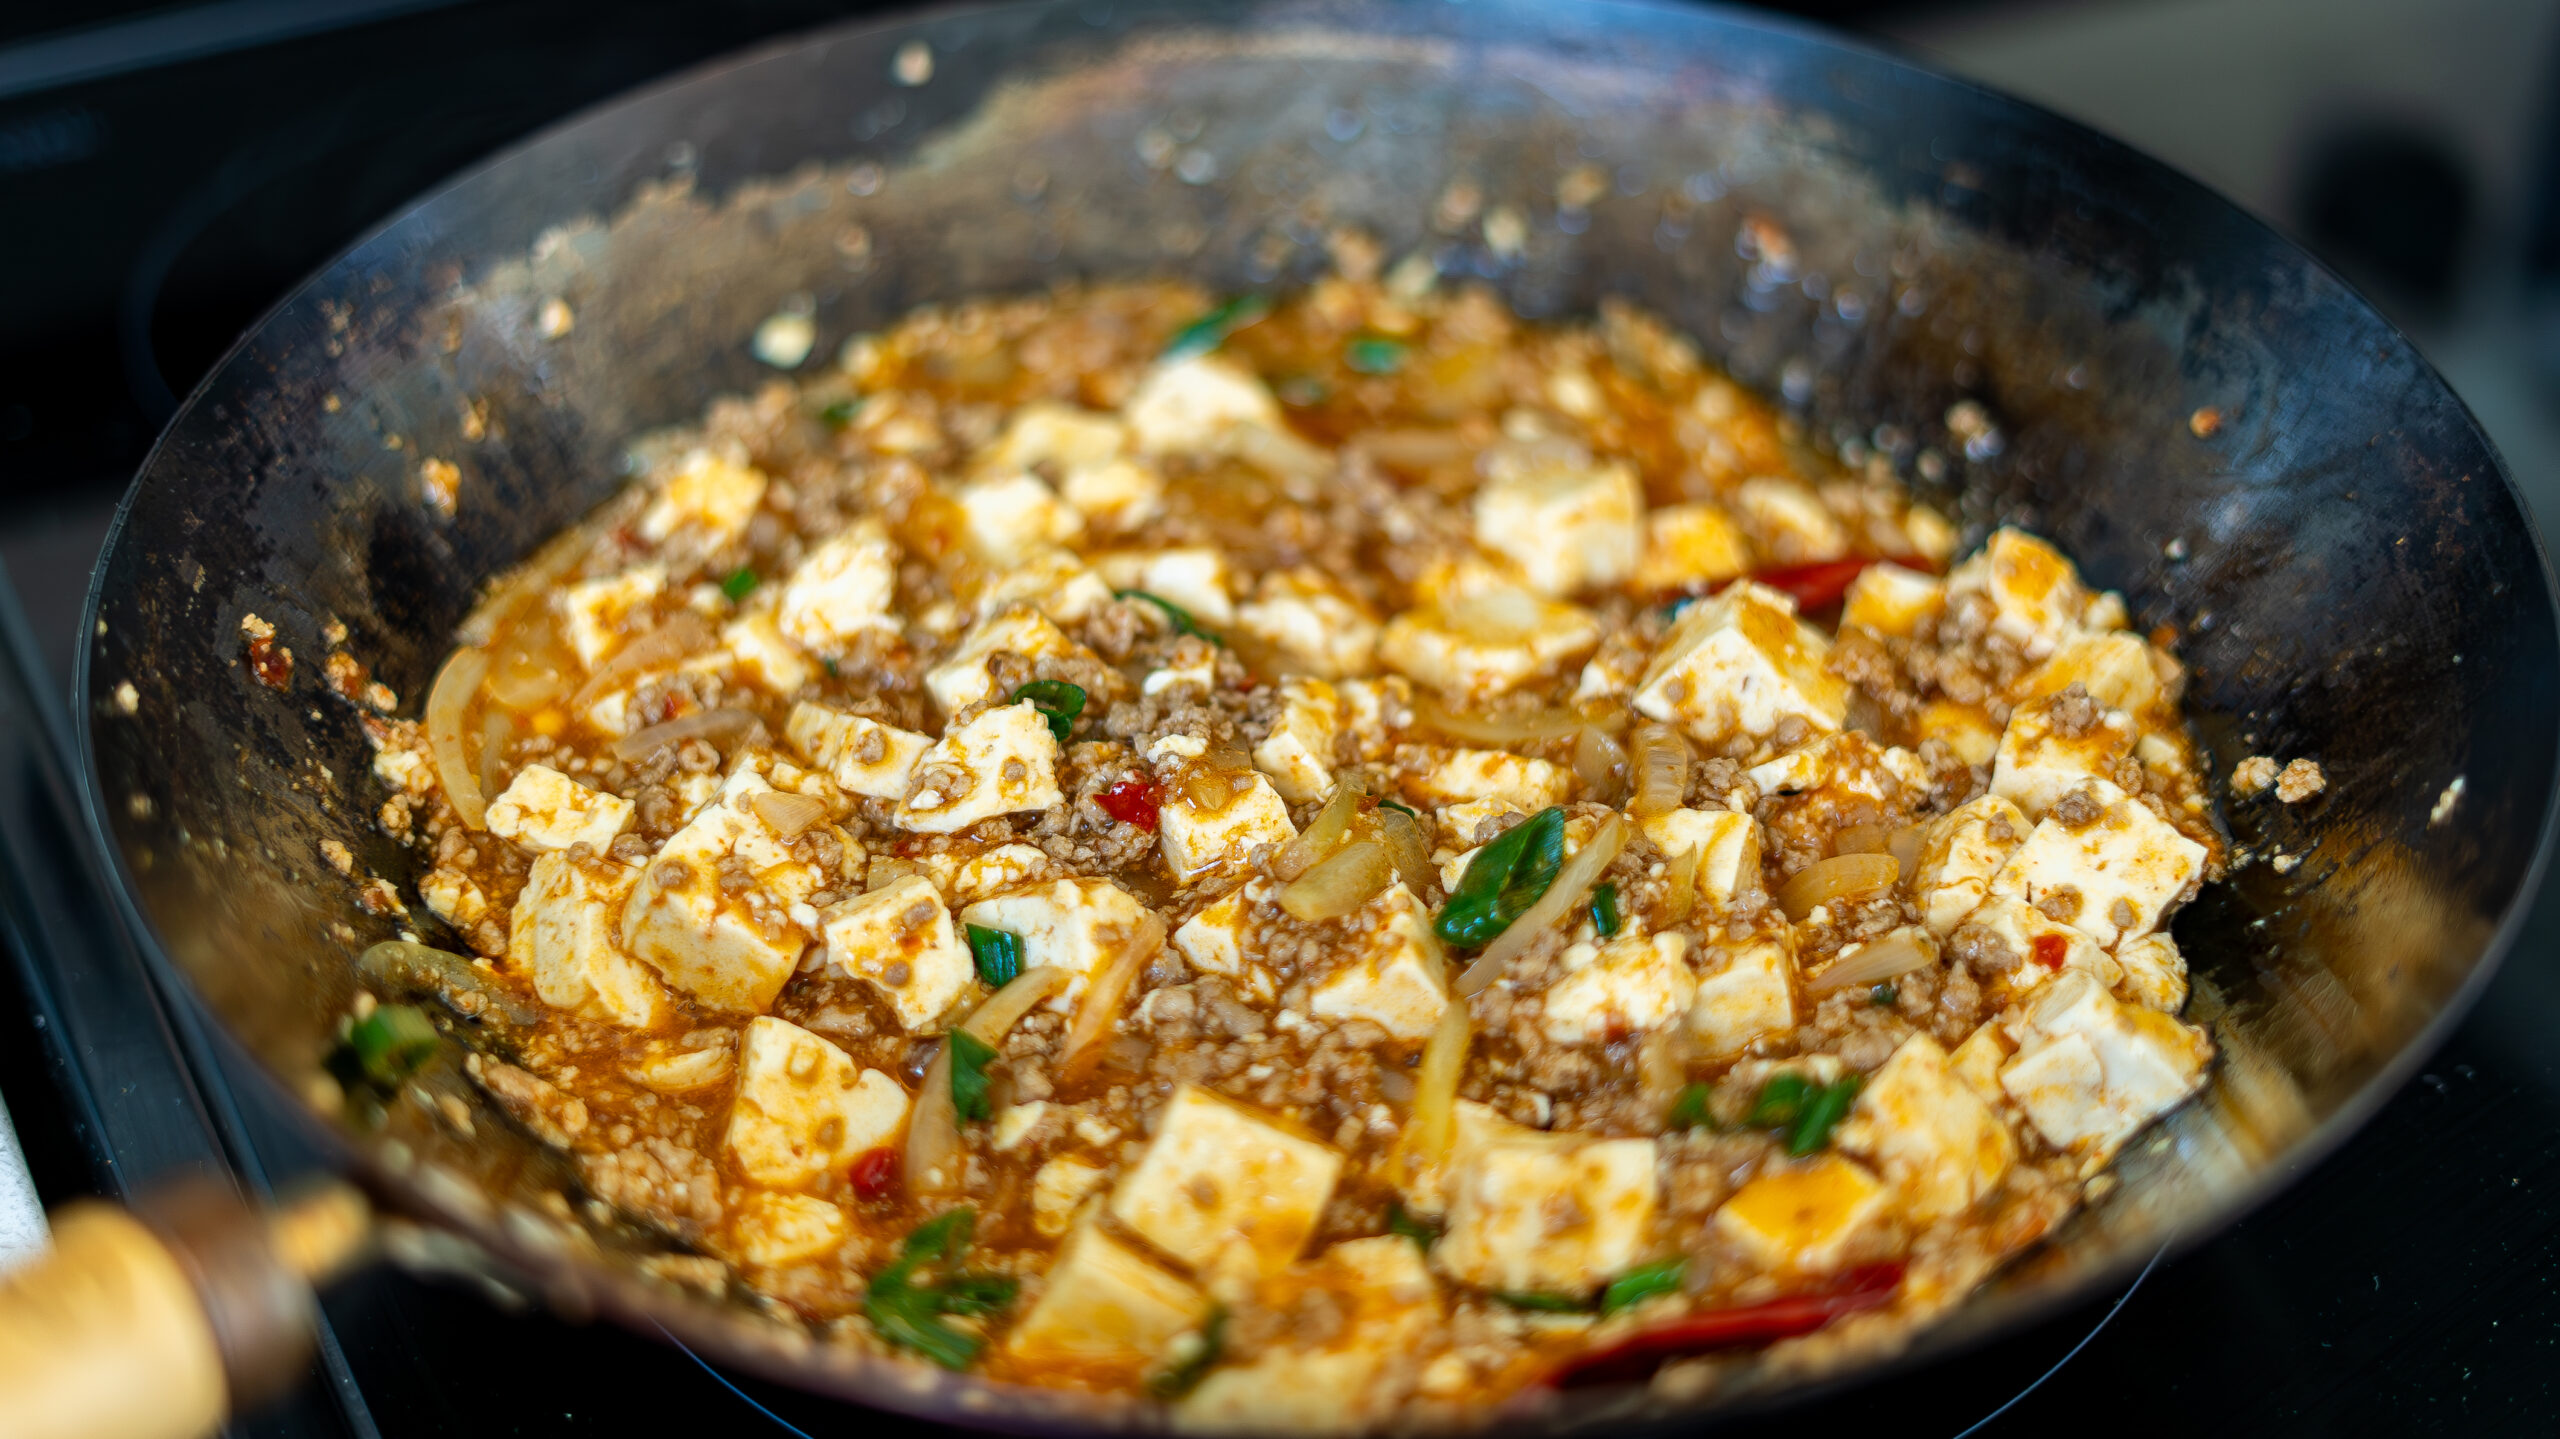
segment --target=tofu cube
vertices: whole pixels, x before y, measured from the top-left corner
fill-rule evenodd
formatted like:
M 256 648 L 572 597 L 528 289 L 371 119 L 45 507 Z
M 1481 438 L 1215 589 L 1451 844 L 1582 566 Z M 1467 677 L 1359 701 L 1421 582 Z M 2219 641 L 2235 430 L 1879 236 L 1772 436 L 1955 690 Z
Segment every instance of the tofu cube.
M 1232 782 L 1226 802 L 1213 808 L 1201 805 L 1182 783 L 1168 786 L 1159 813 L 1159 839 L 1163 857 L 1178 882 L 1190 883 L 1212 873 L 1248 865 L 1256 848 L 1288 844 L 1297 834 L 1281 796 L 1266 776 L 1253 772 L 1238 785 Z
M 945 715 L 953 714 L 990 696 L 995 684 L 986 662 L 998 654 L 1011 653 L 1028 659 L 1093 657 L 1036 608 L 1016 602 L 987 616 L 966 634 L 950 656 L 926 674 L 926 688 Z
M 1168 1366 L 1175 1341 L 1200 1329 L 1211 1306 L 1207 1296 L 1151 1259 L 1089 1224 L 1069 1237 L 1051 1265 L 1037 1301 L 1009 1328 L 1003 1343 L 1009 1357 L 1031 1366 L 1064 1368 L 1088 1380 L 1136 1381 Z
M 894 610 L 898 549 L 879 520 L 865 516 L 808 552 L 783 583 L 777 605 L 776 624 L 786 639 L 821 654 L 840 654 L 849 642 L 868 631 L 895 631 L 899 625 Z
M 1699 741 L 1717 746 L 1738 735 L 1765 740 L 1786 718 L 1798 718 L 1819 734 L 1839 731 L 1846 710 L 1849 685 L 1825 669 L 1830 644 L 1818 631 L 1796 619 L 1792 598 L 1746 579 L 1682 612 L 1638 687 L 1633 703 L 1647 717 L 1678 724 Z
M 1759 1040 L 1792 1032 L 1797 1021 L 1794 991 L 1795 965 L 1789 940 L 1783 935 L 1714 946 L 1706 952 L 1687 1020 L 1691 1034 L 1706 1057 L 1723 1058 L 1741 1054 Z
M 649 860 L 622 911 L 623 949 L 657 969 L 668 983 L 714 1009 L 747 1013 L 765 1012 L 794 969 L 814 925 L 791 915 L 827 878 L 813 866 L 797 861 L 752 805 L 754 795 L 772 790 L 760 774 L 743 769 Z M 755 884 L 743 893 L 729 893 L 721 883 L 719 867 L 732 859 L 754 876 Z
M 1241 426 L 1278 431 L 1282 425 L 1280 406 L 1262 381 L 1249 371 L 1222 357 L 1202 355 L 1159 364 L 1143 379 L 1122 412 L 1141 453 L 1223 453 L 1233 444 L 1230 432 Z
M 2016 1045 L 2003 1031 L 1997 1019 L 1981 1023 L 1949 1057 L 1948 1068 L 1954 1076 L 1987 1105 L 2005 1105 L 2009 1099 L 2000 1084 L 1999 1073 L 2016 1051 Z
M 1735 491 L 1734 504 L 1759 553 L 1775 564 L 1792 565 L 1836 560 L 1848 552 L 1850 536 L 1845 528 L 1810 487 L 1791 480 L 1764 477 L 1747 480 Z
M 1481 698 L 1504 694 L 1535 678 L 1551 674 L 1589 654 L 1600 640 L 1600 625 L 1589 612 L 1513 586 L 1488 589 L 1450 605 L 1428 605 L 1395 615 L 1379 635 L 1377 660 L 1414 681 L 1450 695 Z
M 1148 697 L 1186 689 L 1205 695 L 1217 689 L 1216 649 L 1203 643 L 1194 648 L 1188 645 L 1178 645 L 1170 663 L 1149 672 L 1141 683 L 1141 694 Z
M 2081 631 L 2093 598 L 2083 585 L 2070 561 L 2045 541 L 2017 529 L 2004 527 L 1991 534 L 1983 549 L 1948 574 L 1948 597 L 1979 594 L 1993 606 L 1992 632 L 2013 642 L 2029 660 L 2042 660 Z
M 2121 943 L 2116 954 L 2123 975 L 2114 990 L 2123 1000 L 2166 1014 L 2176 1015 L 2185 1005 L 2189 991 L 2186 963 L 2174 940 L 2163 931 Z
M 1046 718 L 1029 701 L 987 709 L 950 731 L 918 760 L 909 792 L 899 805 L 894 819 L 901 828 L 924 833 L 953 833 L 1002 814 L 1050 808 L 1065 801 L 1055 777 L 1059 746 Z
M 1098 557 L 1094 567 L 1113 590 L 1138 590 L 1174 604 L 1201 621 L 1222 626 L 1234 622 L 1233 575 L 1223 552 L 1211 546 L 1193 546 L 1153 550 L 1123 551 Z
M 767 489 L 767 476 L 745 462 L 744 454 L 730 449 L 695 448 L 683 455 L 659 486 L 658 491 L 637 525 L 642 538 L 662 544 L 683 531 L 705 550 L 715 550 L 733 541 L 751 520 Z
M 618 948 L 613 937 L 622 905 L 640 877 L 638 869 L 596 856 L 581 863 L 557 851 L 538 856 L 511 914 L 507 963 L 526 975 L 545 1004 L 593 1020 L 639 1030 L 657 1029 L 673 1017 L 670 999 L 654 972 Z
M 1680 808 L 1649 815 L 1638 822 L 1642 831 L 1667 857 L 1674 858 L 1694 850 L 1700 855 L 1694 881 L 1697 901 L 1715 908 L 1730 908 L 1743 893 L 1760 885 L 1760 823 L 1751 815 L 1733 811 Z
M 1080 623 L 1114 598 L 1106 578 L 1087 567 L 1073 551 L 1051 547 L 1035 549 L 1015 564 L 992 575 L 977 592 L 973 601 L 978 614 L 995 615 L 1016 604 L 1027 604 L 1058 624 Z
M 933 738 L 811 703 L 796 703 L 786 723 L 786 736 L 813 765 L 848 793 L 889 800 L 902 799 L 909 791 L 915 766 L 934 745 Z
M 1237 607 L 1237 624 L 1242 631 L 1270 648 L 1282 670 L 1334 680 L 1370 671 L 1378 642 L 1378 626 L 1360 602 L 1319 570 L 1300 568 L 1265 574 L 1253 601 Z
M 1955 1075 L 1946 1052 L 1926 1034 L 1915 1034 L 1906 1040 L 1866 1084 L 1836 1137 L 1840 1150 L 1870 1162 L 1893 1190 L 1899 1208 L 1916 1228 L 1964 1213 L 1999 1183 L 2016 1159 L 2016 1142 L 1993 1110 Z
M 1128 891 L 1102 878 L 1080 878 L 1059 880 L 982 899 L 965 907 L 959 915 L 962 923 L 1007 931 L 1021 936 L 1023 967 L 1053 966 L 1066 970 L 1072 977 L 1064 990 L 1049 1005 L 1063 1012 L 1084 992 L 1088 978 L 1141 938 L 1152 916 Z
M 1268 735 L 1253 749 L 1253 760 L 1286 801 L 1305 804 L 1322 798 L 1331 790 L 1333 753 L 1340 722 L 1340 704 L 1333 687 L 1321 679 L 1293 675 L 1279 685 L 1279 713 Z
M 448 868 L 437 868 L 418 880 L 419 893 L 431 912 L 458 930 L 476 923 L 487 915 L 489 907 L 486 896 L 479 886 L 459 871 Z
M 639 565 L 612 575 L 573 583 L 560 589 L 556 603 L 563 636 L 586 669 L 593 670 L 631 636 L 647 626 L 641 622 L 666 586 L 664 565 Z
M 1656 1147 L 1650 1139 L 1603 1140 L 1534 1131 L 1504 1123 L 1459 1146 L 1451 1161 L 1446 1231 L 1431 1253 L 1432 1264 L 1455 1279 L 1487 1289 L 1584 1295 L 1643 1258 L 1657 1206 Z
M 1067 469 L 1060 482 L 1060 495 L 1092 524 L 1110 532 L 1136 529 L 1161 513 L 1164 481 L 1155 469 L 1144 462 L 1123 457 Z
M 735 1094 L 723 1141 L 738 1172 L 752 1183 L 776 1189 L 796 1188 L 868 1151 L 893 1142 L 906 1120 L 910 1100 L 897 1081 L 880 1071 L 863 1069 L 830 1041 L 781 1019 L 761 1015 L 749 1022 L 740 1043 Z
M 1475 539 L 1484 549 L 1510 559 L 1531 586 L 1544 594 L 1561 596 L 1584 589 L 1616 585 L 1634 575 L 1642 548 L 1643 497 L 1634 467 L 1620 460 L 1595 465 L 1587 455 L 1551 445 L 1499 446 L 1487 456 L 1487 476 L 1473 499 Z
M 1604 944 L 1574 943 L 1560 957 L 1566 973 L 1546 989 L 1540 1025 L 1549 1040 L 1566 1045 L 1603 1044 L 1655 1029 L 1690 1011 L 1699 985 L 1687 962 L 1688 938 L 1676 933 L 1650 935 L 1623 933 Z
M 1252 941 L 1252 914 L 1254 907 L 1275 901 L 1279 886 L 1258 877 L 1203 908 L 1174 930 L 1170 941 L 1194 971 L 1226 977 L 1246 998 L 1267 1004 L 1276 994 L 1276 981 L 1269 971 L 1250 956 L 1258 952 Z
M 536 853 L 561 851 L 583 843 L 601 855 L 630 821 L 634 807 L 630 801 L 586 787 L 548 766 L 536 764 L 525 767 L 486 808 L 485 820 L 490 831 Z
M 798 648 L 782 634 L 774 614 L 759 610 L 742 616 L 725 625 L 721 632 L 723 655 L 734 677 L 779 695 L 791 695 L 815 677 L 815 669 Z
M 1962 762 L 1972 766 L 1988 766 L 1994 763 L 2003 732 L 1979 707 L 1941 699 L 1931 701 L 1924 705 L 1914 724 L 1915 738 L 1923 742 L 1932 739 L 1941 740 Z
M 2030 832 L 2030 821 L 2013 803 L 1995 794 L 1980 796 L 1933 822 L 1924 838 L 1910 884 L 1928 931 L 1942 939 L 1949 936 L 1988 898 L 1992 881 Z
M 1571 794 L 1575 780 L 1570 769 L 1552 762 L 1499 750 L 1454 749 L 1408 785 L 1408 792 L 1423 804 L 1438 807 L 1468 801 L 1495 800 L 1527 814 L 1564 802 Z
M 1308 1010 L 1321 1018 L 1370 1020 L 1402 1040 L 1428 1038 L 1449 1002 L 1445 967 L 1429 929 L 1431 914 L 1405 884 L 1397 881 L 1365 904 L 1357 916 L 1355 935 L 1338 967 L 1314 987 Z
M 2000 982 L 2000 991 L 2010 998 L 2034 989 L 2064 972 L 2086 972 L 2110 986 L 2122 975 L 2118 963 L 2081 930 L 2062 923 L 2013 896 L 1993 894 L 1959 926 L 1957 947 L 1967 939 L 1986 938 L 2017 961 Z
M 988 562 L 1000 566 L 1016 565 L 1042 549 L 1068 542 L 1083 532 L 1083 517 L 1037 476 L 1023 472 L 969 481 L 954 493 L 971 547 Z
M 1036 881 L 1053 867 L 1046 852 L 1030 844 L 1004 844 L 975 854 L 964 851 L 944 851 L 919 857 L 926 877 L 953 903 L 965 904 Z
M 1113 1218 L 1165 1253 L 1198 1270 L 1230 1256 L 1247 1258 L 1261 1272 L 1277 1271 L 1295 1259 L 1316 1226 L 1342 1169 L 1342 1156 L 1329 1147 L 1286 1130 L 1251 1109 L 1188 1082 L 1177 1087 L 1162 1111 L 1153 1140 L 1113 1193 L 1109 1205 Z
M 1416 1367 L 1411 1356 L 1441 1315 L 1435 1285 L 1417 1247 L 1400 1236 L 1388 1235 L 1341 1242 L 1279 1283 L 1264 1285 L 1262 1302 L 1285 1313 L 1319 1291 L 1342 1322 L 1326 1338 L 1288 1337 L 1243 1362 L 1214 1369 L 1175 1409 L 1174 1427 L 1190 1432 L 1348 1433 L 1384 1418 L 1409 1389 Z
M 1411 722 L 1413 699 L 1411 684 L 1401 676 L 1389 675 L 1381 677 L 1336 681 L 1335 689 L 1341 708 L 1343 733 L 1362 762 L 1376 763 L 1390 755 L 1397 737 Z
M 1127 427 L 1111 415 L 1049 401 L 1035 401 L 1016 408 L 997 441 L 977 457 L 978 467 L 989 472 L 1023 472 L 1045 464 L 1062 474 L 1107 462 L 1123 454 L 1128 438 Z
M 1762 1269 L 1777 1272 L 1818 1273 L 1837 1268 L 1862 1230 L 1882 1216 L 1889 1198 L 1885 1186 L 1862 1166 L 1835 1153 L 1762 1170 L 1715 1213 L 1713 1230 Z
M 1899 638 L 1910 638 L 1922 622 L 1937 615 L 1945 603 L 1945 583 L 1936 577 L 1888 563 L 1876 563 L 1862 570 L 1849 586 L 1844 601 L 1842 625 L 1858 625 L 1882 635 Z
M 1092 1159 L 1078 1154 L 1061 1154 L 1046 1162 L 1034 1175 L 1032 1198 L 1034 1228 L 1041 1234 L 1052 1238 L 1063 1235 L 1073 1228 L 1080 1209 L 1107 1177 L 1107 1169 Z
M 1862 733 L 1852 732 L 1825 735 L 1798 749 L 1748 770 L 1745 775 L 1764 796 L 1821 795 L 1841 805 L 1867 800 L 1882 805 L 1900 804 L 1908 791 L 1926 792 L 1933 780 L 1927 766 L 1912 752 L 1893 746 L 1880 746 Z
M 830 967 L 838 974 L 870 983 L 891 1005 L 904 1029 L 920 1033 L 949 1011 L 975 980 L 975 962 L 967 946 L 962 942 L 940 892 L 930 881 L 911 873 L 881 888 L 829 907 L 820 914 Z
M 2135 1132 L 2182 1102 L 2201 1086 L 2213 1049 L 2204 1032 L 2152 1010 L 2117 1002 L 2094 976 L 2068 972 L 2043 989 L 2025 1015 L 2008 1026 L 2019 1051 L 2000 1072 L 2000 1084 L 2050 1144 L 2082 1157 L 2084 1173 L 2102 1167 Z
M 1637 589 L 1654 593 L 1705 586 L 1747 574 L 1752 565 L 1748 541 L 1727 511 L 1713 504 L 1693 503 L 1656 508 L 1646 515 L 1641 557 L 1632 581 Z
M 849 1235 L 849 1223 L 840 1205 L 808 1195 L 752 1191 L 741 1199 L 731 1219 L 728 1248 L 740 1263 L 753 1267 L 777 1268 L 809 1262 L 835 1252 Z
M 2178 675 L 2177 663 L 2134 634 L 2118 631 L 2080 635 L 2060 642 L 2049 659 L 2025 677 L 2019 688 L 2020 699 L 2037 699 L 2056 694 L 2079 683 L 2093 700 L 2111 709 L 2140 714 L 2159 705 L 2166 685 Z
M 2118 711 L 2101 711 L 2095 723 L 2074 732 L 2062 722 L 2069 709 L 2067 700 L 2050 699 L 2019 706 L 2013 713 L 1997 751 L 1991 792 L 2014 803 L 2031 819 L 2040 820 L 2065 795 L 2094 780 L 2111 782 L 2117 767 L 2131 755 L 2139 733 L 2129 717 Z
M 2038 904 L 2049 911 L 2064 890 L 2077 893 L 2077 909 L 2067 921 L 2106 949 L 2153 932 L 2200 881 L 2207 850 L 2180 833 L 2143 804 L 2111 785 L 2092 781 L 2091 798 L 2102 807 L 2094 820 L 2076 829 L 2054 815 L 2039 823 L 1993 881 L 1992 894 Z

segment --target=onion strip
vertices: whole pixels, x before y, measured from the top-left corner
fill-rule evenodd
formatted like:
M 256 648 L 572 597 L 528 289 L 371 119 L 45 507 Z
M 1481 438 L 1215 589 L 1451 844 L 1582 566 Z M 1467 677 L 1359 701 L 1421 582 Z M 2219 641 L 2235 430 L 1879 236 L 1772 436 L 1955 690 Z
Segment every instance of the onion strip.
M 1136 977 L 1162 950 L 1167 933 L 1162 919 L 1151 910 L 1143 912 L 1138 926 L 1103 970 L 1092 975 L 1060 1050 L 1055 1072 L 1061 1081 L 1072 1081 L 1082 1074 L 1101 1053 L 1098 1041 L 1107 1033 Z
M 1692 751 L 1681 733 L 1660 723 L 1647 723 L 1638 727 L 1633 736 L 1630 773 L 1634 791 L 1628 809 L 1640 819 L 1682 807 L 1688 787 Z
M 590 676 L 570 700 L 570 708 L 581 711 L 626 680 L 656 668 L 672 664 L 712 644 L 715 638 L 706 621 L 691 610 L 679 610 L 657 627 L 625 644 Z
M 1803 922 L 1814 909 L 1832 901 L 1888 888 L 1898 881 L 1900 866 L 1890 854 L 1842 854 L 1814 863 L 1785 881 L 1774 898 L 1792 922 Z
M 644 759 L 662 746 L 680 745 L 691 739 L 700 738 L 716 743 L 743 734 L 757 722 L 758 716 L 749 711 L 723 708 L 683 716 L 638 730 L 615 741 L 611 749 L 616 758 L 630 763 Z
M 952 1048 L 947 1040 L 927 1070 L 913 1108 L 903 1154 L 904 1177 L 909 1197 L 922 1199 L 946 1187 L 945 1166 L 960 1146 L 957 1106 L 951 1092 Z M 959 1028 L 991 1048 L 998 1048 L 1011 1027 L 1030 1009 L 1065 986 L 1071 975 L 1055 965 L 1026 970 L 982 1003 Z
M 1435 875 L 1430 862 L 1430 843 L 1415 815 L 1383 805 L 1372 816 L 1400 879 L 1418 896 L 1424 894 Z
M 1304 922 L 1319 922 L 1351 914 L 1386 887 L 1396 873 L 1386 846 L 1377 840 L 1362 840 L 1344 846 L 1312 867 L 1282 890 L 1277 900 L 1286 913 Z
M 1589 893 L 1622 849 L 1630 828 L 1622 815 L 1611 814 L 1578 852 L 1572 854 L 1545 893 L 1487 945 L 1473 964 L 1458 978 L 1454 992 L 1463 999 L 1489 987 L 1517 956 L 1569 914 L 1578 913 L 1587 902 Z
M 456 650 L 436 676 L 424 713 L 424 725 L 439 779 L 448 802 L 468 829 L 485 829 L 485 803 L 479 777 L 471 765 L 464 743 L 462 728 L 465 714 L 487 672 L 489 659 L 485 650 L 467 647 Z
M 1067 986 L 1073 973 L 1059 966 L 1042 965 L 1025 970 L 985 1000 L 961 1027 L 989 1047 L 998 1047 L 1014 1025 L 1033 1008 Z
M 1356 778 L 1342 781 L 1304 831 L 1275 855 L 1271 862 L 1272 875 L 1284 881 L 1294 881 L 1337 848 L 1347 836 L 1365 789 Z
M 1934 965 L 1939 956 L 1936 940 L 1923 929 L 1907 925 L 1852 949 L 1812 978 L 1806 985 L 1807 993 L 1818 996 L 1849 988 L 1868 986 Z
M 1629 752 L 1614 736 L 1596 726 L 1586 726 L 1577 732 L 1572 764 L 1582 784 L 1584 798 L 1603 803 L 1614 803 L 1621 780 L 1628 775 Z
M 1425 1047 L 1415 1077 L 1415 1095 L 1404 1144 L 1408 1163 L 1420 1171 L 1444 1163 L 1453 1147 L 1455 1135 L 1455 1103 L 1472 1036 L 1469 1007 L 1463 998 L 1453 998 L 1443 1011 Z
M 750 808 L 782 839 L 788 841 L 796 838 L 826 818 L 827 808 L 824 802 L 809 796 L 785 791 L 773 790 L 758 792 L 749 799 Z
M 1413 706 L 1416 721 L 1449 737 L 1470 743 L 1504 746 L 1565 738 L 1591 728 L 1611 733 L 1625 725 L 1626 717 L 1622 711 L 1594 718 L 1570 710 L 1551 708 L 1498 716 L 1458 714 L 1428 695 L 1416 696 Z

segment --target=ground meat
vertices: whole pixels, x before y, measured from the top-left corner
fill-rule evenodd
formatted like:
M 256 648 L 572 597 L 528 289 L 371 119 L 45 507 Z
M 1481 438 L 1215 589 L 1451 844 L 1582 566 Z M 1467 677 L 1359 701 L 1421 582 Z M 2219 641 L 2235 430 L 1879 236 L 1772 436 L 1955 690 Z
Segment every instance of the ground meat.
M 2279 776 L 2279 766 L 2273 758 L 2253 754 L 2241 760 L 2232 771 L 2230 781 L 2233 792 L 2242 797 L 2252 797 L 2275 784 Z
M 2306 800 L 2324 791 L 2327 787 L 2326 775 L 2314 761 L 2297 758 L 2287 764 L 2274 783 L 2280 802 L 2290 805 Z

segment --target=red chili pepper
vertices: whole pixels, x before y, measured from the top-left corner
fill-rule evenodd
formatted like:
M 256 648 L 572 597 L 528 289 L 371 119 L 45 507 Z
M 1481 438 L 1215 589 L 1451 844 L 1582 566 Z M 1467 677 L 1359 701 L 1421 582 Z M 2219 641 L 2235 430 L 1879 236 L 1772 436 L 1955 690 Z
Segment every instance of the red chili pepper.
M 1141 776 L 1132 775 L 1122 779 L 1096 796 L 1096 803 L 1115 820 L 1153 832 L 1158 827 L 1162 793 L 1155 783 Z
M 2036 936 L 2031 943 L 2031 957 L 2034 963 L 2048 970 L 2058 971 L 2064 964 L 2068 951 L 2068 941 L 2064 935 L 2047 933 Z
M 868 1200 L 882 1198 L 895 1184 L 900 1156 L 894 1147 L 882 1146 L 865 1151 L 849 1166 L 848 1179 L 858 1197 Z
M 1878 561 L 1865 558 L 1849 558 L 1839 560 L 1771 569 L 1750 576 L 1757 582 L 1791 595 L 1803 611 L 1821 610 L 1841 603 L 1848 588 L 1863 570 Z
M 1885 1306 L 1900 1286 L 1906 1267 L 1898 1262 L 1852 1269 L 1827 1289 L 1755 1304 L 1699 1313 L 1640 1332 L 1612 1346 L 1574 1357 L 1552 1371 L 1541 1381 L 1545 1387 L 1557 1389 L 1641 1382 L 1670 1359 L 1734 1348 L 1756 1346 L 1812 1332 L 1845 1315 Z

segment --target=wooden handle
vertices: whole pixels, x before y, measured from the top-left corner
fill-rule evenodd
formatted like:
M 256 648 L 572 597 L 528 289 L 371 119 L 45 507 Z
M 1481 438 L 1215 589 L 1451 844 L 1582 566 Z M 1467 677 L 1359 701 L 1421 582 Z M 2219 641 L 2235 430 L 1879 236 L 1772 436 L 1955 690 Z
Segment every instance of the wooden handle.
M 366 1251 L 371 1217 L 361 1196 L 342 1185 L 328 1186 L 268 1216 L 249 1210 L 226 1185 L 199 1180 L 162 1190 L 138 1202 L 148 1222 L 109 1204 L 82 1201 L 55 1213 L 52 1250 L 0 1281 L 0 1435 L 12 1439 L 196 1439 L 215 1430 L 231 1407 L 252 1405 L 279 1392 L 301 1375 L 311 1342 L 312 1284 L 342 1270 Z

